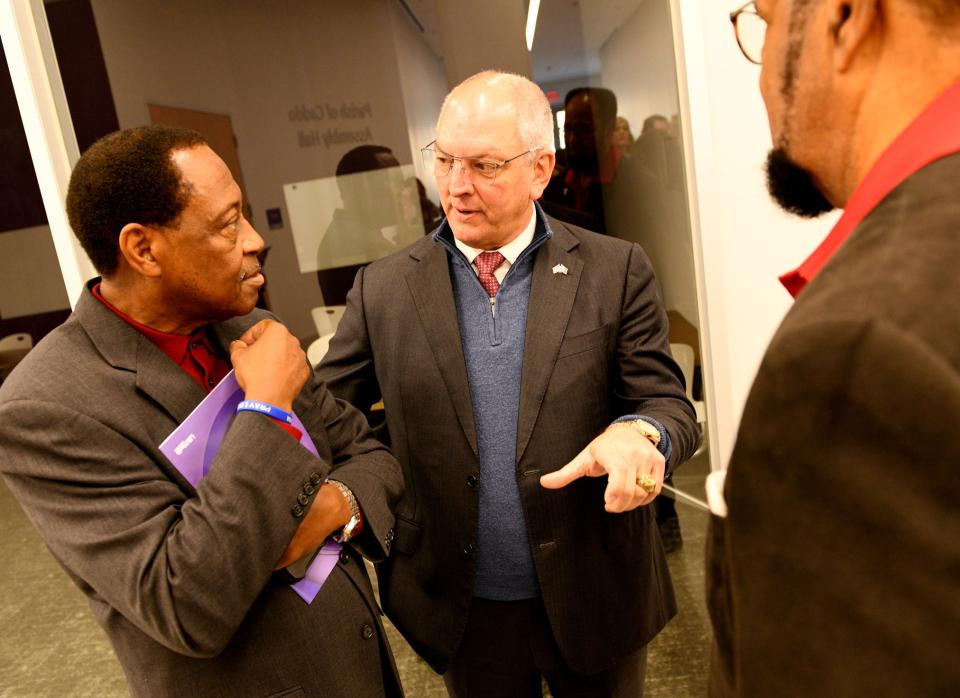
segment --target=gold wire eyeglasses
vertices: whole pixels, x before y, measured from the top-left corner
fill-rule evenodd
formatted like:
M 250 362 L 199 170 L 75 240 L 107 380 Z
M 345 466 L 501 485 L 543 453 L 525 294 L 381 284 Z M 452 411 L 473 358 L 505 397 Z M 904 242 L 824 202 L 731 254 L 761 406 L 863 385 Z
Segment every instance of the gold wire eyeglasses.
M 751 1 L 736 10 L 732 11 L 729 16 L 730 20 L 733 25 L 737 42 L 746 59 L 758 65 L 762 65 L 762 54 L 767 26 L 766 21 L 758 14 L 755 2 Z
M 421 149 L 422 158 L 426 169 L 433 169 L 436 176 L 447 176 L 452 172 L 455 164 L 459 162 L 461 170 L 472 178 L 475 176 L 493 183 L 501 169 L 511 162 L 523 156 L 541 149 L 541 147 L 532 148 L 505 160 L 493 160 L 477 158 L 452 156 L 435 147 L 436 140 Z

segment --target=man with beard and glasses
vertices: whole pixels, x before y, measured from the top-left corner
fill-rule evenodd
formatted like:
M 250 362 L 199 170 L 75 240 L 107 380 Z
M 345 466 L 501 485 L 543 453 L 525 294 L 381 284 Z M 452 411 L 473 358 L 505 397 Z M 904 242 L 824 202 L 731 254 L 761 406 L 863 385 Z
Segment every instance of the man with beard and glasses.
M 745 696 L 947 696 L 960 692 L 960 504 L 960 317 L 953 303 L 960 295 L 960 7 L 954 0 L 758 0 L 731 14 L 745 56 L 762 65 L 760 83 L 775 147 L 767 164 L 771 193 L 785 209 L 809 217 L 840 206 L 845 212 L 823 244 L 782 282 L 797 299 L 772 341 L 748 398 L 725 483 L 726 519 L 713 519 L 708 557 L 709 597 L 715 635 L 710 694 Z
M 134 696 L 390 696 L 402 693 L 360 551 L 377 561 L 388 554 L 402 478 L 397 461 L 372 436 L 363 417 L 314 381 L 296 337 L 254 305 L 264 280 L 257 259 L 264 242 L 243 215 L 241 191 L 222 159 L 194 132 L 153 125 L 114 133 L 93 144 L 78 161 L 70 180 L 66 206 L 71 226 L 102 277 L 88 281 L 71 317 L 36 346 L 0 388 L 0 466 L 4 479 L 58 562 L 87 597 L 93 613 L 111 641 Z M 201 481 L 185 477 L 159 446 L 232 368 L 245 395 Z M 289 584 L 332 533 L 344 546 L 324 545 L 332 569 L 310 603 L 308 589 L 293 590 Z M 191 434 L 175 448 L 177 456 L 204 436 Z M 313 454 L 298 442 L 305 428 L 317 449 Z

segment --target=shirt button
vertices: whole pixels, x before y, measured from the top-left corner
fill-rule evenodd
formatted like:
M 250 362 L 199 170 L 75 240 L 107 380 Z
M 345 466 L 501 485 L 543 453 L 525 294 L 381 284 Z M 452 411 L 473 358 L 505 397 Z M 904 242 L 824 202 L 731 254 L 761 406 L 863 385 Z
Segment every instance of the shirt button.
M 207 383 L 209 387 L 213 387 L 215 384 L 214 380 L 212 379 L 208 379 Z
M 473 554 L 475 549 L 473 543 L 467 543 L 463 548 L 462 552 L 464 557 L 470 558 Z
M 477 487 L 478 483 L 478 479 L 476 475 L 471 474 L 467 477 L 466 482 L 467 486 L 472 489 Z
M 365 623 L 361 628 L 361 635 L 363 639 L 370 639 L 374 636 L 374 631 L 371 625 Z

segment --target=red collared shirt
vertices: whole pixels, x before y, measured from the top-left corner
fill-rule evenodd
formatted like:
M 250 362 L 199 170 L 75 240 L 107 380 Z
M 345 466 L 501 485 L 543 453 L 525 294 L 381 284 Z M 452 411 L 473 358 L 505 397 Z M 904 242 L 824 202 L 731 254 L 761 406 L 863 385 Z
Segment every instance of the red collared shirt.
M 102 297 L 99 283 L 92 288 L 93 295 L 115 314 L 143 334 L 209 393 L 231 370 L 229 363 L 217 353 L 205 327 L 199 328 L 189 335 L 180 335 L 159 331 L 138 322 L 115 307 Z M 277 420 L 273 420 L 285 431 L 299 441 L 302 434 L 298 428 Z
M 938 97 L 893 141 L 876 162 L 850 198 L 842 216 L 823 242 L 797 269 L 781 276 L 780 280 L 794 299 L 826 264 L 863 219 L 898 185 L 924 167 L 944 157 L 960 152 L 960 82 L 957 82 Z

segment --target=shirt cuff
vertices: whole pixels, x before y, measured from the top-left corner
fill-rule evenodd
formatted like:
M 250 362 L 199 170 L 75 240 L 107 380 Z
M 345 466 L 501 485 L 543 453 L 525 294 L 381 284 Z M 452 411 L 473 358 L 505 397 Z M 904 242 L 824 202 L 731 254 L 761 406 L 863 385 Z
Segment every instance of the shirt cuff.
M 656 448 L 663 455 L 665 460 L 668 459 L 672 449 L 672 445 L 669 433 L 663 425 L 657 420 L 651 417 L 640 415 L 625 415 L 614 420 L 614 424 L 633 421 L 640 419 L 650 424 L 656 428 L 660 435 L 660 441 Z
M 296 427 L 292 425 L 275 418 L 270 417 L 277 425 L 297 441 L 299 441 L 302 436 L 302 432 Z

